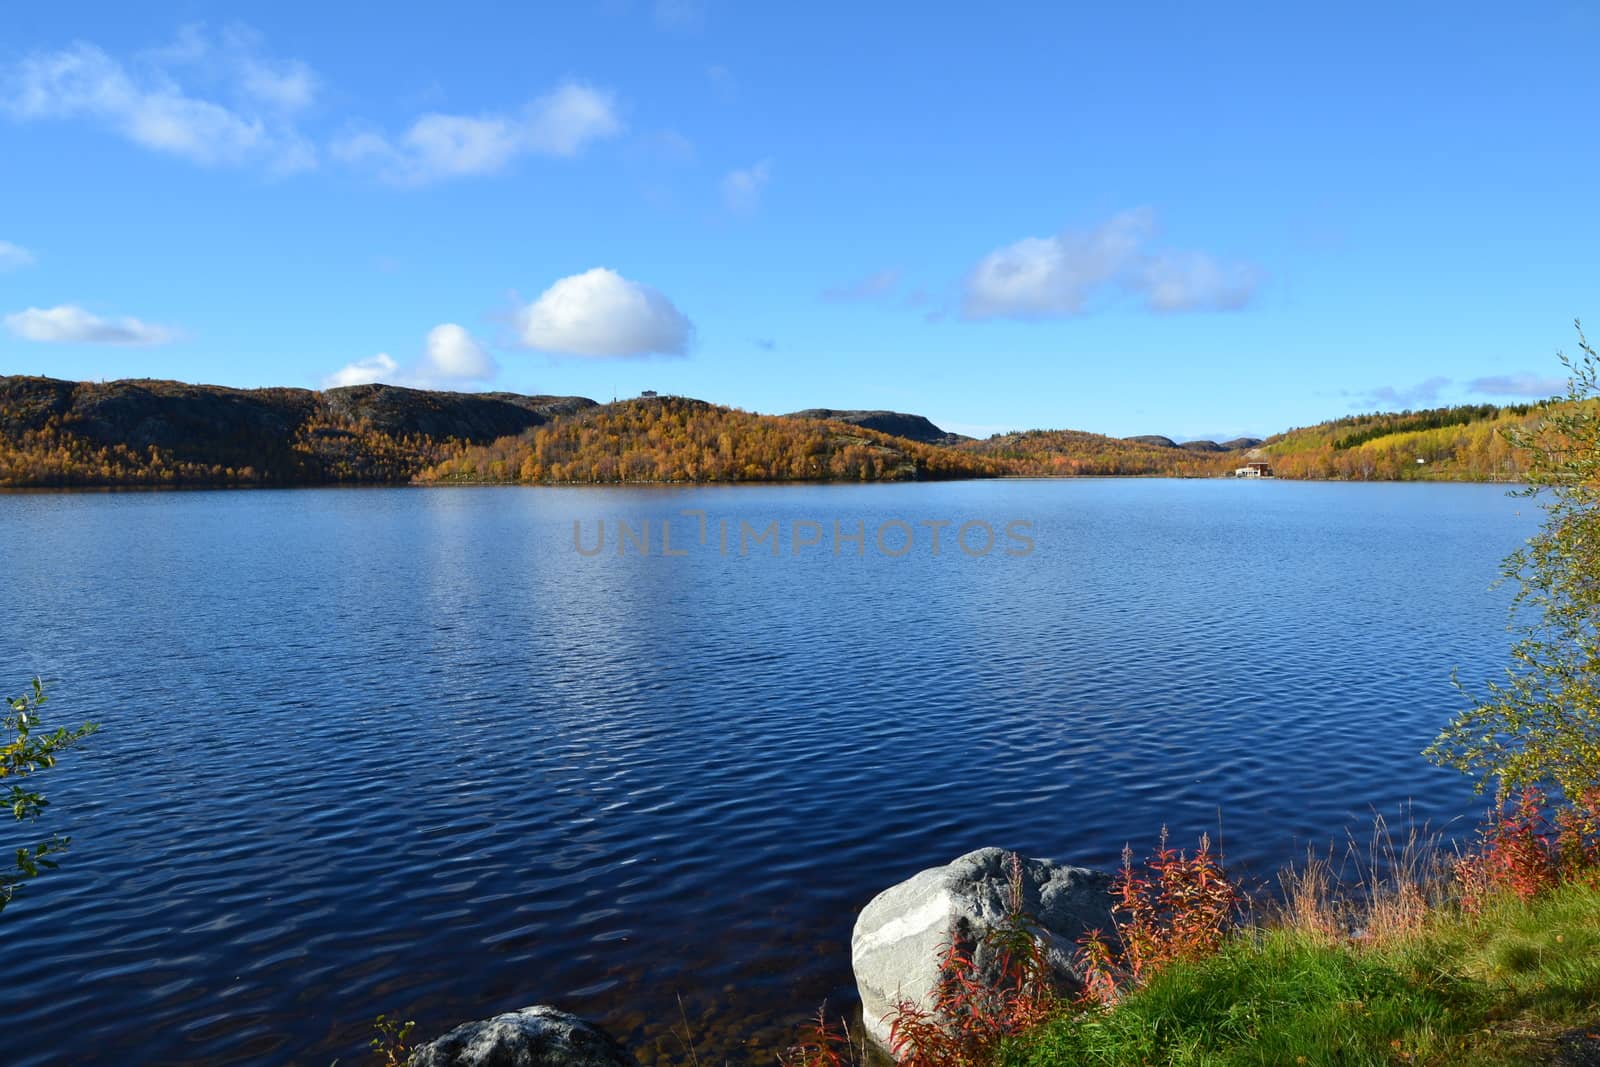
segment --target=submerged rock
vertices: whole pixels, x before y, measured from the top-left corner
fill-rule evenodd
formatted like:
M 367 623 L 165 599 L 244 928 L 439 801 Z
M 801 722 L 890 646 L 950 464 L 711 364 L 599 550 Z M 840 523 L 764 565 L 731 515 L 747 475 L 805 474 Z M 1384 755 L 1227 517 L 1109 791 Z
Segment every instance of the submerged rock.
M 965 944 L 973 945 L 1006 917 L 1011 852 L 993 847 L 973 851 L 941 867 L 927 869 L 877 895 L 859 914 L 852 936 L 852 964 L 862 1002 L 864 1026 L 869 1036 L 884 1049 L 889 1048 L 889 1025 L 885 1018 L 903 998 L 929 1009 L 939 976 L 939 950 L 953 931 Z M 1023 907 L 1037 922 L 1049 962 L 1063 993 L 1080 989 L 1082 976 L 1074 964 L 1080 937 L 1091 929 L 1111 930 L 1110 873 L 1062 865 L 1046 859 L 1022 859 Z M 994 965 L 981 950 L 974 959 L 980 968 Z
M 411 1067 L 639 1067 L 636 1058 L 602 1030 L 577 1017 L 543 1004 L 498 1015 L 490 1019 L 462 1024 L 435 1041 L 418 1047 L 408 1061 Z

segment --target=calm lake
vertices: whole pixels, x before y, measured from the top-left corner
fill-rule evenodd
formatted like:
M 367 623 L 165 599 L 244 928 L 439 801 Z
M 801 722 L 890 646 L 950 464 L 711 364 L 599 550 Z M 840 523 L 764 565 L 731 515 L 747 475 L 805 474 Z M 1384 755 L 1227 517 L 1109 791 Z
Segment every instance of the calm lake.
M 378 1013 L 417 1019 L 424 1040 L 466 1020 L 545 1001 L 601 1021 L 649 1062 L 683 1063 L 686 1024 L 703 1063 L 762 1062 L 825 999 L 835 1014 L 854 1006 L 847 940 L 858 909 L 887 885 L 983 844 L 1109 867 L 1126 841 L 1145 851 L 1166 823 L 1180 844 L 1219 827 L 1230 866 L 1263 883 L 1279 865 L 1413 801 L 1417 816 L 1465 833 L 1481 805 L 1458 774 L 1429 767 L 1417 754 L 1461 703 L 1450 674 L 1471 685 L 1504 667 L 1507 590 L 1490 591 L 1500 558 L 1537 528 L 1538 507 L 1492 486 L 1140 480 L 1062 480 L 737 488 L 332 490 L 0 495 L 0 691 L 18 693 L 34 673 L 53 680 L 48 722 L 99 721 L 103 730 L 40 781 L 73 851 L 4 912 L 6 1063 L 361 1063 Z M 616 521 L 650 528 L 650 554 L 617 554 Z M 740 549 L 740 523 L 778 536 Z

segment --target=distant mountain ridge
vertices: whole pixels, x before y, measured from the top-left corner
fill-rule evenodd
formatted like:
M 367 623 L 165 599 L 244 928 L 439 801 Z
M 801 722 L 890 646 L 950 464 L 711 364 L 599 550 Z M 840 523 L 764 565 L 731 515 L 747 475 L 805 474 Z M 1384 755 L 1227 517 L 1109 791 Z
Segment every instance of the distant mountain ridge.
M 1206 439 L 1192 440 L 1180 443 L 1168 437 L 1160 435 L 1141 435 L 1120 439 L 1128 442 L 1149 447 L 1181 449 L 1197 452 L 1214 453 L 1240 451 L 1253 448 L 1263 443 L 1263 438 L 1241 437 L 1220 443 Z

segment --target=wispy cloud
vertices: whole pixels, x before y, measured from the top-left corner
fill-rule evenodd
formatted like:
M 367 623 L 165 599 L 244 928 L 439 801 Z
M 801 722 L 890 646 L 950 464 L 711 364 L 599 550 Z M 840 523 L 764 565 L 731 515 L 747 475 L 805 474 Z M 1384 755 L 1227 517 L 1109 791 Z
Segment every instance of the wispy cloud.
M 675 164 L 685 164 L 694 162 L 697 154 L 694 144 L 688 137 L 673 129 L 663 129 L 645 139 L 644 144 L 649 157 L 660 162 Z
M 714 64 L 706 69 L 706 76 L 714 91 L 724 99 L 731 99 L 738 94 L 738 81 L 732 72 L 727 66 L 720 64 Z
M 281 175 L 317 166 L 317 150 L 297 129 L 292 114 L 312 103 L 319 83 L 310 68 L 297 60 L 275 60 L 262 53 L 259 38 L 237 28 L 213 39 L 202 28 L 190 27 L 170 47 L 148 51 L 124 63 L 93 43 L 81 41 L 59 51 L 38 51 L 0 69 L 0 109 L 16 121 L 84 120 L 98 123 L 137 145 L 206 166 L 260 164 Z M 202 81 L 211 92 L 203 94 L 184 81 Z
M 112 319 L 102 318 L 74 305 L 61 305 L 48 309 L 32 308 L 6 315 L 4 321 L 9 331 L 17 337 L 33 342 L 129 345 L 141 346 L 161 344 L 175 339 L 179 332 L 169 327 L 152 324 L 130 317 Z
M 513 159 L 526 154 L 563 158 L 575 157 L 593 143 L 616 135 L 624 129 L 613 93 L 569 80 L 530 102 L 517 114 L 456 115 L 437 113 L 422 114 L 397 139 L 371 130 L 352 133 L 334 142 L 333 153 L 349 163 L 372 165 L 386 179 L 405 184 L 423 184 L 444 179 L 489 174 L 503 170 Z
M 31 265 L 36 261 L 34 255 L 27 249 L 19 245 L 0 239 L 0 270 L 11 270 Z
M 1406 409 L 1438 405 L 1442 389 L 1451 384 L 1450 378 L 1435 375 L 1413 385 L 1401 387 L 1386 385 L 1365 390 L 1347 391 L 1345 395 L 1370 408 Z
M 1232 310 L 1249 304 L 1261 282 L 1262 272 L 1251 264 L 1219 260 L 1207 253 L 1155 247 L 1156 222 L 1153 210 L 1142 208 L 1124 212 L 1088 231 L 1065 231 L 1049 237 L 1028 237 L 994 250 L 979 261 L 966 278 L 962 312 L 970 319 L 1064 317 L 1085 313 L 1097 298 L 1122 292 L 1140 298 L 1149 310 L 1164 312 Z
M 1473 392 L 1481 395 L 1499 397 L 1536 398 L 1540 399 L 1565 394 L 1570 380 L 1563 377 L 1546 377 L 1525 373 L 1521 374 L 1481 377 L 1468 382 L 1468 388 Z
M 664 29 L 680 31 L 697 30 L 703 28 L 705 21 L 707 6 L 706 0 L 655 0 L 652 11 L 657 26 Z
M 321 88 L 321 79 L 305 62 L 294 59 L 279 59 L 268 54 L 264 35 L 243 24 L 231 23 L 214 33 L 202 23 L 183 26 L 172 44 L 143 53 L 141 58 L 167 70 L 186 68 L 211 83 L 225 86 L 262 105 L 287 112 L 305 110 L 313 104 Z
M 821 295 L 823 299 L 832 302 L 868 301 L 887 297 L 895 291 L 899 284 L 901 273 L 897 267 L 881 270 L 850 282 L 824 289 Z
M 519 313 L 520 338 L 528 347 L 552 353 L 592 357 L 628 357 L 654 354 L 685 355 L 693 338 L 694 326 L 663 293 L 651 286 L 627 279 L 611 269 L 597 268 L 559 280 Z
M 732 171 L 725 176 L 722 182 L 723 199 L 728 210 L 738 214 L 751 214 L 758 208 L 764 190 L 772 177 L 772 165 L 770 160 L 762 160 L 749 167 Z

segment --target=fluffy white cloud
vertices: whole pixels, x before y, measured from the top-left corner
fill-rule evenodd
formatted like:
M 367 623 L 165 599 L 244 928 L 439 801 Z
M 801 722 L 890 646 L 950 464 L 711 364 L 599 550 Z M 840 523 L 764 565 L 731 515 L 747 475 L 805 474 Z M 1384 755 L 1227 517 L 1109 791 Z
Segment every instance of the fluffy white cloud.
M 431 329 L 426 337 L 423 354 L 416 362 L 403 367 L 387 353 L 380 353 L 370 358 L 349 363 L 323 380 L 324 389 L 377 382 L 425 389 L 451 389 L 484 382 L 494 377 L 498 370 L 494 361 L 464 327 L 453 323 L 443 323 Z
M 530 347 L 548 352 L 593 357 L 616 357 L 654 354 L 685 355 L 693 337 L 693 326 L 665 295 L 651 286 L 629 280 L 604 267 L 560 279 L 521 312 L 519 326 L 522 341 Z
M 7 241 L 0 240 L 0 270 L 11 270 L 31 265 L 35 262 L 35 258 L 29 250 L 23 247 Z
M 722 183 L 722 191 L 725 204 L 730 211 L 741 214 L 751 214 L 759 205 L 761 194 L 771 178 L 772 168 L 770 160 L 763 160 L 747 168 L 735 170 L 725 176 Z
M 1090 300 L 1107 291 L 1121 291 L 1141 297 L 1149 309 L 1163 312 L 1236 309 L 1248 303 L 1260 282 L 1260 272 L 1251 265 L 1219 261 L 1207 253 L 1149 248 L 1156 231 L 1154 212 L 1145 207 L 1122 213 L 1086 232 L 1067 231 L 1050 237 L 1028 237 L 993 251 L 978 262 L 966 280 L 963 309 L 969 319 L 1066 317 L 1084 312 Z
M 302 170 L 316 165 L 316 151 L 295 128 L 285 112 L 311 102 L 317 83 L 309 68 L 298 62 L 281 63 L 261 57 L 239 39 L 218 49 L 198 30 L 188 30 L 173 47 L 147 53 L 130 67 L 93 44 L 82 41 L 60 51 L 35 53 L 0 70 L 0 109 L 18 120 L 85 119 L 100 122 L 134 143 L 211 167 L 260 162 L 279 174 Z M 218 91 L 236 98 L 231 105 L 191 93 L 175 77 L 178 70 L 194 72 L 215 83 Z
M 323 388 L 333 388 L 380 382 L 395 384 L 399 373 L 399 365 L 393 358 L 383 352 L 367 359 L 350 363 L 323 379 Z
M 53 343 L 82 343 L 140 345 L 152 345 L 164 343 L 175 338 L 178 332 L 170 328 L 143 322 L 135 318 L 104 319 L 74 305 L 61 305 L 50 309 L 31 308 L 5 316 L 5 324 L 13 335 L 30 341 Z
M 395 140 L 375 131 L 361 131 L 344 137 L 333 146 L 334 154 L 350 163 L 373 165 L 389 180 L 410 184 L 422 184 L 443 179 L 498 172 L 519 155 L 532 154 L 556 157 L 574 157 L 595 141 L 614 136 L 623 130 L 613 94 L 571 81 L 530 102 L 518 116 L 492 115 L 471 116 L 431 113 L 422 115 Z
M 427 335 L 424 354 L 417 371 L 419 378 L 444 383 L 455 383 L 489 380 L 498 370 L 493 360 L 462 326 L 447 322 L 433 328 Z
M 1569 379 L 1558 377 L 1544 377 L 1526 373 L 1520 374 L 1483 377 L 1472 380 L 1469 384 L 1471 391 L 1486 396 L 1532 398 L 1540 399 L 1565 394 L 1569 384 Z

